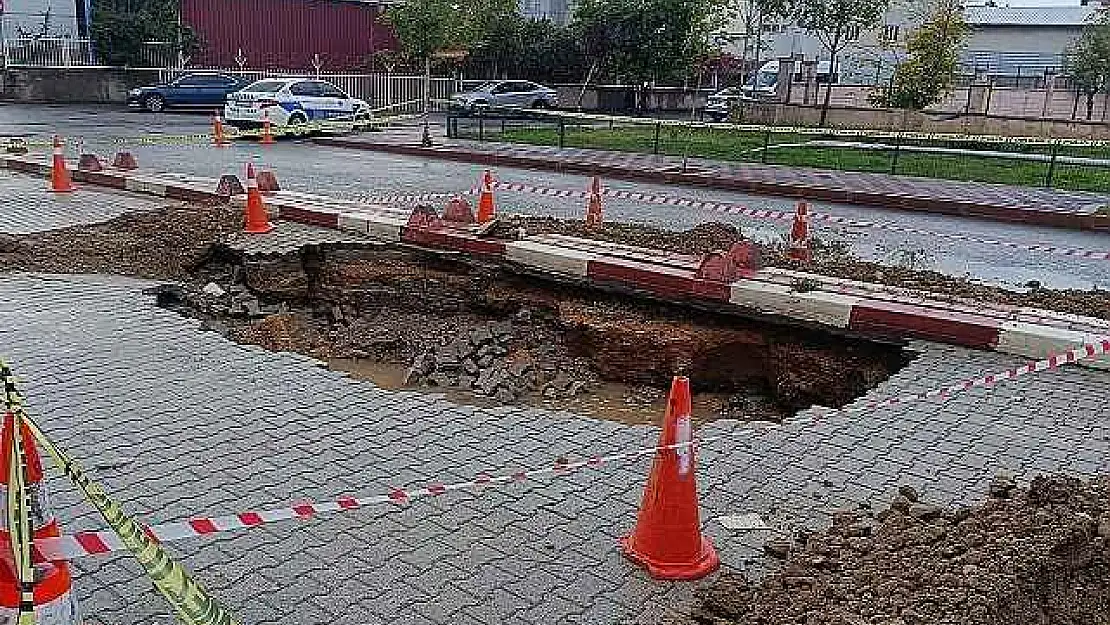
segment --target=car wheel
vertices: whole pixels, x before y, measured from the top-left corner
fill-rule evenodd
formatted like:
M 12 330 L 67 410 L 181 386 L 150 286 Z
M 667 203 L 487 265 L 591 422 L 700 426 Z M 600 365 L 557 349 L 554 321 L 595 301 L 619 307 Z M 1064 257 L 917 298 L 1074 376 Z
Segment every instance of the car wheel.
M 155 94 L 146 96 L 143 101 L 143 107 L 148 111 L 156 113 L 164 111 L 166 106 L 166 101 L 163 96 Z
M 371 130 L 371 125 L 372 117 L 369 111 L 363 109 L 355 113 L 353 129 L 357 131 Z
M 292 113 L 286 123 L 286 125 L 294 136 L 299 136 L 308 134 L 307 126 L 307 118 L 301 113 Z

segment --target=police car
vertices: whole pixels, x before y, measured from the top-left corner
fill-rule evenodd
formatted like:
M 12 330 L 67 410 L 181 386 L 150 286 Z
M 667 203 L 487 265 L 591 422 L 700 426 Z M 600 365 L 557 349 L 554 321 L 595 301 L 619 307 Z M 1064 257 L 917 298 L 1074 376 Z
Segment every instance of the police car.
M 350 97 L 337 87 L 325 81 L 301 78 L 271 78 L 257 81 L 227 96 L 224 113 L 226 123 L 239 129 L 259 128 L 267 118 L 274 127 L 305 125 L 311 122 L 351 122 L 357 128 L 367 126 L 371 119 L 370 106 L 364 101 Z

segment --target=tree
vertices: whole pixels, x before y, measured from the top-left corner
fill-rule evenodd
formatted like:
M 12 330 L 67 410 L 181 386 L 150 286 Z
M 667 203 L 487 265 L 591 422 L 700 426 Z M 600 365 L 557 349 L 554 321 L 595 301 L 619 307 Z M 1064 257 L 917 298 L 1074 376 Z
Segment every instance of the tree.
M 1086 119 L 1092 119 L 1095 94 L 1105 91 L 1110 84 L 1110 17 L 1104 16 L 1099 17 L 1097 21 L 1085 26 L 1080 36 L 1069 44 L 1065 52 L 1063 72 L 1075 86 L 1086 98 Z
M 814 34 L 829 54 L 830 76 L 820 114 L 820 126 L 825 125 L 831 97 L 832 79 L 838 71 L 837 63 L 839 54 L 865 29 L 874 26 L 884 13 L 888 5 L 887 0 L 796 0 L 795 17 L 798 25 Z
M 447 50 L 469 50 L 483 42 L 495 24 L 519 13 L 516 0 L 409 0 L 403 3 L 392 5 L 385 11 L 382 19 L 392 27 L 404 52 L 415 59 L 428 62 L 436 52 Z
M 611 78 L 638 83 L 674 79 L 688 74 L 694 67 L 696 60 L 704 58 L 709 45 L 709 34 L 718 29 L 724 6 L 722 0 L 582 0 L 575 9 L 572 27 L 584 43 L 586 55 Z
M 111 65 L 134 65 L 142 62 L 142 42 L 156 41 L 168 43 L 175 53 L 192 54 L 200 47 L 200 42 L 192 29 L 180 23 L 179 2 L 175 0 L 99 0 L 92 15 L 90 35 L 96 50 L 102 61 Z
M 937 0 L 928 10 L 928 15 L 925 20 L 909 37 L 906 44 L 907 59 L 897 66 L 889 89 L 875 99 L 881 105 L 896 108 L 922 110 L 939 102 L 950 90 L 956 78 L 959 62 L 959 55 L 969 31 L 960 0 Z
M 785 16 L 789 11 L 788 0 L 741 0 L 737 13 L 737 17 L 744 29 L 745 36 L 741 49 L 741 66 L 746 73 L 750 49 L 753 54 L 753 66 L 757 72 L 762 60 L 761 53 L 765 49 L 763 28 L 766 21 Z M 754 31 L 754 42 L 751 35 Z

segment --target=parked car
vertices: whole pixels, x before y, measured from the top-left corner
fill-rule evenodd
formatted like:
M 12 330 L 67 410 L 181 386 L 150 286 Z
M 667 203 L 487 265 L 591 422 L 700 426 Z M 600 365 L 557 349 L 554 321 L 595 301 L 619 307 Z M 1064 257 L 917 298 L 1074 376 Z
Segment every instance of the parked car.
M 129 92 L 127 101 L 129 106 L 153 112 L 160 112 L 170 107 L 197 107 L 218 108 L 224 105 L 227 94 L 236 91 L 245 85 L 246 81 L 232 75 L 220 73 L 203 72 L 186 74 L 166 84 L 138 88 Z
M 705 111 L 705 116 L 713 121 L 718 122 L 725 121 L 741 100 L 752 101 L 752 97 L 743 95 L 741 89 L 737 87 L 722 89 L 709 97 Z
M 506 80 L 487 82 L 476 88 L 465 92 L 452 95 L 449 105 L 451 109 L 474 112 L 492 107 L 550 108 L 557 106 L 557 92 L 553 89 L 528 81 Z
M 301 78 L 274 78 L 257 81 L 228 96 L 228 100 L 224 110 L 225 121 L 232 126 L 240 129 L 260 127 L 267 117 L 274 127 L 292 126 L 321 121 L 350 121 L 357 127 L 368 125 L 372 117 L 371 109 L 365 101 L 351 97 L 334 85 L 325 81 Z

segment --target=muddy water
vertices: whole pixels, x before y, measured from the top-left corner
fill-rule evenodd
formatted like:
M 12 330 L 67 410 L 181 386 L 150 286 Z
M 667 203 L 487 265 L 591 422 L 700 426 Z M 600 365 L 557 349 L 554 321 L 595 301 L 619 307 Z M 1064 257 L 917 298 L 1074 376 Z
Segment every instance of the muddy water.
M 519 401 L 523 404 L 546 409 L 565 410 L 587 416 L 634 425 L 652 424 L 661 425 L 666 406 L 666 391 L 649 387 L 638 387 L 612 382 L 600 382 L 589 386 L 587 391 L 572 399 L 545 400 L 537 396 L 522 396 Z M 403 383 L 407 369 L 407 365 L 366 359 L 334 358 L 327 361 L 331 370 L 344 372 L 356 379 L 368 381 L 383 389 L 396 390 L 406 388 Z M 692 397 L 692 411 L 695 422 L 704 422 L 721 418 L 722 409 L 727 405 L 730 395 L 722 393 L 695 393 Z M 460 389 L 447 388 L 412 387 L 408 389 L 442 394 L 458 404 L 490 407 L 503 405 L 494 399 Z M 753 413 L 749 415 L 734 414 L 735 418 L 764 419 L 774 415 Z

